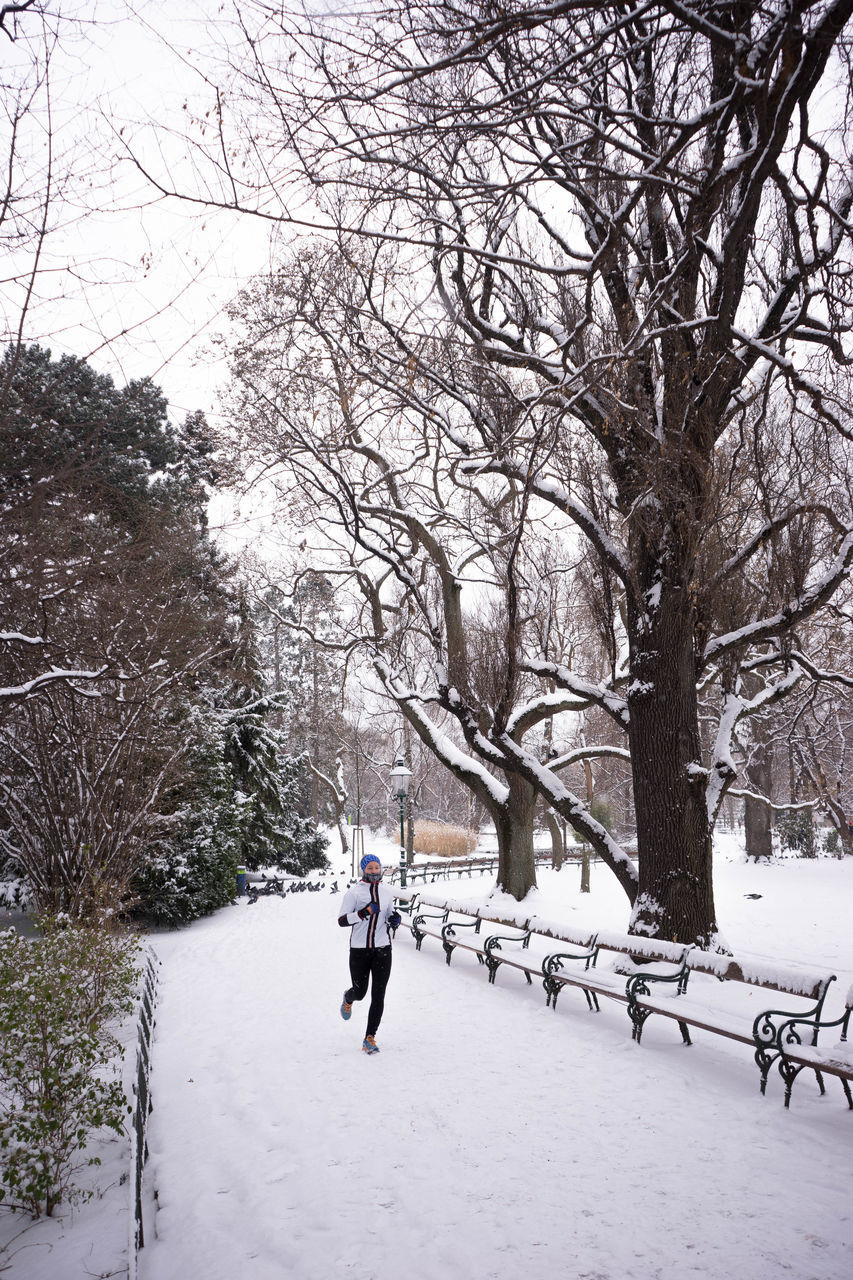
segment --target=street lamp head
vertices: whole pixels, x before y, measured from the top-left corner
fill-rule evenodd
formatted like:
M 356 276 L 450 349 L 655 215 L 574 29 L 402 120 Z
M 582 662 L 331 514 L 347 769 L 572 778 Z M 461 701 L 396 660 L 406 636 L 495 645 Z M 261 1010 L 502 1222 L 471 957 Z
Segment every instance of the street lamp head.
M 407 768 L 401 756 L 397 760 L 394 767 L 390 772 L 390 777 L 395 787 L 395 794 L 399 800 L 408 796 L 410 779 L 413 776 L 411 771 Z

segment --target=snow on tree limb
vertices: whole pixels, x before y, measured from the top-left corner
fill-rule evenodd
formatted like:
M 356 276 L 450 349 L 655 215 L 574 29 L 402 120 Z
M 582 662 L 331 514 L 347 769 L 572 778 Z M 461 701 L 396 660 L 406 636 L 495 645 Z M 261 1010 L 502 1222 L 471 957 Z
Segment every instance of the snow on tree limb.
M 488 807 L 503 806 L 508 801 L 509 788 L 487 770 L 484 764 L 475 757 L 461 750 L 430 718 L 421 702 L 422 695 L 413 689 L 408 689 L 394 675 L 386 661 L 377 656 L 374 666 L 383 684 L 389 691 L 417 733 L 433 753 L 454 773 L 481 796 Z
M 846 534 L 831 562 L 817 580 L 798 597 L 787 602 L 785 606 L 769 617 L 754 620 L 735 631 L 712 639 L 706 644 L 703 655 L 704 664 L 717 662 L 728 653 L 750 645 L 759 644 L 788 633 L 800 622 L 806 619 L 830 599 L 839 586 L 848 577 L 853 560 L 853 529 Z
M 551 679 L 562 689 L 571 694 L 584 704 L 594 704 L 598 706 L 619 723 L 621 728 L 626 728 L 629 722 L 629 710 L 627 701 L 605 684 L 597 685 L 576 674 L 564 665 L 535 658 L 527 658 L 523 664 L 526 669 L 544 678 Z
M 92 682 L 103 678 L 111 670 L 108 664 L 96 670 L 79 670 L 71 669 L 65 670 L 53 669 L 17 686 L 0 688 L 0 699 L 25 699 L 58 682 L 70 685 L 78 692 L 90 696 L 96 696 L 91 689 L 77 688 L 77 682 Z

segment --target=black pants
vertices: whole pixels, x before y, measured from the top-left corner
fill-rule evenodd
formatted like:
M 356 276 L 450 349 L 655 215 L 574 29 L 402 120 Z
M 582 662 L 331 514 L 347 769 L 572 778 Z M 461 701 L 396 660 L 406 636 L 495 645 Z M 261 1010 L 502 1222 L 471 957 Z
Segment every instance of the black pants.
M 375 1035 L 380 1024 L 384 1008 L 384 997 L 391 970 L 392 949 L 390 945 L 379 948 L 351 948 L 349 961 L 352 986 L 345 994 L 346 1003 L 360 1001 L 366 996 L 369 980 L 372 974 L 371 995 L 366 1032 L 368 1036 Z

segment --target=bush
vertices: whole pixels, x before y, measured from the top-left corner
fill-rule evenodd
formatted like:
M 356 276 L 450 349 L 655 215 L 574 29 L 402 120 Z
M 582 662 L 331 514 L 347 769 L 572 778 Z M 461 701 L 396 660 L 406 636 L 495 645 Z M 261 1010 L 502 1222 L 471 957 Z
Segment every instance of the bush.
M 604 827 L 609 834 L 613 834 L 615 827 L 615 817 L 613 806 L 608 802 L 597 797 L 593 799 L 590 809 L 591 816 Z
M 472 853 L 478 843 L 478 832 L 436 821 L 418 821 L 414 827 L 413 848 L 415 852 L 442 857 L 463 857 Z
M 793 850 L 799 857 L 812 858 L 817 856 L 813 813 L 811 809 L 785 811 L 780 814 L 776 823 L 782 849 Z
M 93 1131 L 104 1126 L 122 1134 L 127 1107 L 120 1076 L 121 1046 L 114 1034 L 115 1023 L 131 1011 L 138 977 L 136 962 L 137 945 L 133 940 L 109 935 L 97 928 L 43 921 L 40 937 L 27 940 L 11 930 L 0 932 L 0 1200 L 20 1205 L 36 1216 L 51 1215 L 59 1202 L 77 1192 L 71 1177 L 80 1166 L 100 1163 L 80 1158 Z

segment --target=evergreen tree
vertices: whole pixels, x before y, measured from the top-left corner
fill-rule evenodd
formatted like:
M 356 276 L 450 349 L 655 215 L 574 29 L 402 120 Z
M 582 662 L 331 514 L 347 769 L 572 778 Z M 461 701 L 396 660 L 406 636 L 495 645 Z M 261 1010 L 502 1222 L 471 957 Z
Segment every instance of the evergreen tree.
M 186 924 L 229 903 L 235 895 L 246 799 L 235 787 L 232 772 L 226 760 L 226 732 L 220 714 L 197 703 L 185 707 L 185 731 L 191 743 L 180 778 L 164 797 L 154 834 L 143 865 L 135 881 L 136 912 L 156 923 L 171 926 Z
M 275 714 L 285 712 L 289 701 L 286 695 L 267 695 L 264 691 L 265 678 L 259 651 L 257 627 L 245 599 L 241 601 L 240 628 L 234 667 L 242 683 L 236 683 L 230 691 L 225 733 L 225 758 L 232 772 L 234 784 L 244 798 L 245 807 L 241 838 L 241 863 L 252 870 L 271 865 L 297 876 L 327 866 L 325 850 L 327 843 L 312 820 L 299 814 L 299 792 L 305 776 L 304 759 L 287 751 L 285 730 L 274 722 Z

